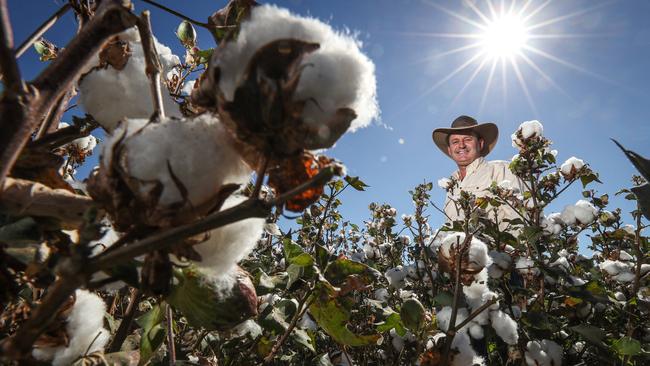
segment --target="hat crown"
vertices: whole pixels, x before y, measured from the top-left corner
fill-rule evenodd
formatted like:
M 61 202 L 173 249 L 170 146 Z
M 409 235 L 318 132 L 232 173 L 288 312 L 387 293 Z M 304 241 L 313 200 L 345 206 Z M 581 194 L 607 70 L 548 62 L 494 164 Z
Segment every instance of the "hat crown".
M 463 115 L 458 117 L 452 122 L 451 127 L 452 128 L 457 128 L 470 127 L 477 126 L 478 124 L 477 120 L 473 118 L 468 116 Z

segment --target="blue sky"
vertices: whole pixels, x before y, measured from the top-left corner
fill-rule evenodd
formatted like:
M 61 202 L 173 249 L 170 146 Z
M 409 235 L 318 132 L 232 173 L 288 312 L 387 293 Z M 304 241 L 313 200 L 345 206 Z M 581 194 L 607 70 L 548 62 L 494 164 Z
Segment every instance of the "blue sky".
M 358 175 L 370 186 L 366 192 L 350 192 L 343 197 L 343 215 L 358 223 L 368 217 L 367 204 L 373 201 L 391 203 L 400 213 L 410 213 L 412 209 L 408 190 L 425 180 L 435 182 L 455 170 L 455 164 L 436 149 L 431 140 L 433 128 L 448 126 L 457 115 L 465 114 L 499 125 L 501 138 L 489 158 L 509 160 L 516 152 L 510 143 L 510 135 L 522 121 L 537 119 L 543 123 L 545 135 L 554 141 L 560 163 L 573 155 L 583 159 L 599 173 L 604 184 L 594 186 L 599 192 L 611 194 L 629 184 L 634 169 L 608 138 L 615 138 L 628 148 L 648 156 L 650 101 L 650 23 L 650 1 L 617 1 L 583 0 L 558 1 L 531 0 L 523 14 L 536 13 L 526 21 L 526 26 L 539 25 L 529 32 L 542 37 L 526 41 L 538 52 L 522 51 L 545 76 L 520 57 L 515 57 L 527 94 L 512 67 L 507 66 L 504 80 L 499 65 L 486 91 L 491 61 L 476 71 L 483 58 L 479 57 L 462 70 L 455 71 L 473 57 L 480 48 L 449 53 L 476 40 L 448 36 L 481 32 L 472 22 L 483 22 L 478 13 L 464 1 L 378 0 L 287 0 L 271 2 L 300 14 L 314 16 L 339 29 L 347 29 L 358 34 L 365 53 L 375 62 L 382 119 L 371 126 L 344 136 L 329 153 L 346 164 L 351 175 Z M 63 1 L 43 0 L 36 2 L 8 0 L 16 45 L 57 9 Z M 158 39 L 180 55 L 184 52 L 173 33 L 180 20 L 140 1 L 134 0 L 136 11 L 151 9 L 153 30 Z M 226 1 L 209 0 L 177 1 L 159 0 L 164 4 L 202 21 Z M 68 14 L 44 36 L 59 46 L 64 46 L 74 33 L 76 24 Z M 32 79 L 44 66 L 31 49 L 19 61 L 25 79 Z M 565 192 L 551 209 L 559 210 L 581 198 L 580 188 Z M 214 46 L 207 32 L 199 30 L 199 44 L 203 49 Z M 471 3 L 483 14 L 490 17 L 489 3 L 478 0 Z M 622 199 L 612 199 L 612 206 L 630 211 L 633 207 Z M 442 205 L 445 192 L 434 187 L 433 200 Z M 431 222 L 434 226 L 443 223 L 441 215 L 433 213 Z M 514 9 L 520 9 L 527 1 L 516 1 Z M 491 4 L 498 10 L 502 0 L 492 0 Z M 506 9 L 512 3 L 505 0 Z M 82 114 L 77 108 L 72 114 Z

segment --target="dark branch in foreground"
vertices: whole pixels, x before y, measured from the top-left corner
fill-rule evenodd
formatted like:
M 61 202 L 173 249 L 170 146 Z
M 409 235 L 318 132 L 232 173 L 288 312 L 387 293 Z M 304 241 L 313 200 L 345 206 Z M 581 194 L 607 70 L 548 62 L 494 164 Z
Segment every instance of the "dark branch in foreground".
M 25 322 L 12 337 L 5 339 L 1 344 L 0 353 L 14 359 L 20 359 L 29 353 L 34 342 L 52 320 L 52 316 L 76 289 L 86 283 L 91 274 L 102 269 L 110 268 L 122 262 L 154 250 L 165 250 L 170 248 L 187 238 L 234 222 L 254 217 L 265 217 L 269 215 L 273 207 L 280 206 L 294 196 L 314 186 L 324 184 L 336 175 L 341 175 L 342 171 L 339 166 L 334 165 L 324 168 L 313 178 L 276 198 L 268 201 L 264 201 L 253 197 L 236 206 L 212 214 L 199 221 L 163 231 L 145 239 L 128 244 L 117 249 L 91 258 L 73 257 L 65 260 L 58 266 L 61 270 L 58 279 L 48 292 L 42 302 L 35 310 L 32 317 Z

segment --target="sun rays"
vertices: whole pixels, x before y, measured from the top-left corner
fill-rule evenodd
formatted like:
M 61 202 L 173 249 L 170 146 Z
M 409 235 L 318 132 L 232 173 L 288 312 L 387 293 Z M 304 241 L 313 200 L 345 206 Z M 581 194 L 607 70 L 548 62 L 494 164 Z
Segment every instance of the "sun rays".
M 542 11 L 552 2 L 548 0 L 541 3 L 531 0 L 523 1 L 509 0 L 479 2 L 484 6 L 478 7 L 479 1 L 463 0 L 463 4 L 472 10 L 469 14 L 462 14 L 431 0 L 423 2 L 454 18 L 470 28 L 469 32 L 441 33 L 406 33 L 413 36 L 440 38 L 455 38 L 464 41 L 461 45 L 438 53 L 421 61 L 429 61 L 461 53 L 467 53 L 467 59 L 429 87 L 416 99 L 421 99 L 466 70 L 469 76 L 452 100 L 450 107 L 457 103 L 461 97 L 473 83 L 478 83 L 478 76 L 484 73 L 487 75 L 481 96 L 479 113 L 483 110 L 491 90 L 500 87 L 505 107 L 508 97 L 508 78 L 514 77 L 521 92 L 533 112 L 538 114 L 526 75 L 532 74 L 566 97 L 570 95 L 535 61 L 542 59 L 607 82 L 607 79 L 568 61 L 553 53 L 531 44 L 530 40 L 593 37 L 593 35 L 585 34 L 558 33 L 557 29 L 550 28 L 570 19 L 592 12 L 609 4 L 609 2 L 601 3 L 569 13 L 545 19 Z M 501 80 L 501 86 L 494 82 L 498 76 Z

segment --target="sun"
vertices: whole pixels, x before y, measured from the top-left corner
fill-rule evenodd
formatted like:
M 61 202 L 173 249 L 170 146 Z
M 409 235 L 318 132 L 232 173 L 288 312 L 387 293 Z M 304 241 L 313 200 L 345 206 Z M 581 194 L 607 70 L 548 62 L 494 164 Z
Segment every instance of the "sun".
M 504 14 L 495 19 L 491 20 L 486 26 L 485 30 L 481 34 L 482 47 L 486 57 L 493 59 L 511 59 L 522 52 L 526 45 L 528 38 L 528 32 L 522 17 L 514 14 Z
M 501 92 L 505 110 L 507 109 L 508 89 L 507 81 L 513 73 L 533 113 L 538 114 L 534 101 L 528 86 L 531 76 L 536 76 L 558 92 L 570 98 L 569 94 L 558 85 L 538 63 L 537 59 L 543 59 L 611 84 L 607 78 L 589 71 L 539 47 L 539 42 L 531 42 L 542 39 L 555 41 L 570 38 L 590 37 L 589 34 L 560 33 L 561 23 L 586 14 L 609 4 L 610 2 L 600 3 L 558 16 L 543 18 L 543 11 L 552 1 L 547 0 L 534 7 L 534 0 L 502 0 L 498 2 L 491 0 L 464 0 L 457 2 L 469 10 L 458 12 L 439 4 L 437 0 L 422 0 L 427 4 L 461 22 L 468 31 L 451 33 L 437 32 L 404 33 L 410 35 L 439 38 L 454 38 L 468 40 L 455 48 L 439 52 L 420 61 L 427 62 L 432 61 L 439 62 L 442 57 L 460 53 L 467 54 L 466 60 L 430 86 L 426 91 L 410 102 L 414 104 L 465 70 L 473 69 L 469 77 L 448 106 L 452 107 L 482 72 L 488 72 L 479 107 L 479 113 L 483 110 L 487 97 L 495 95 L 495 89 Z M 500 72 L 501 86 L 494 82 Z

